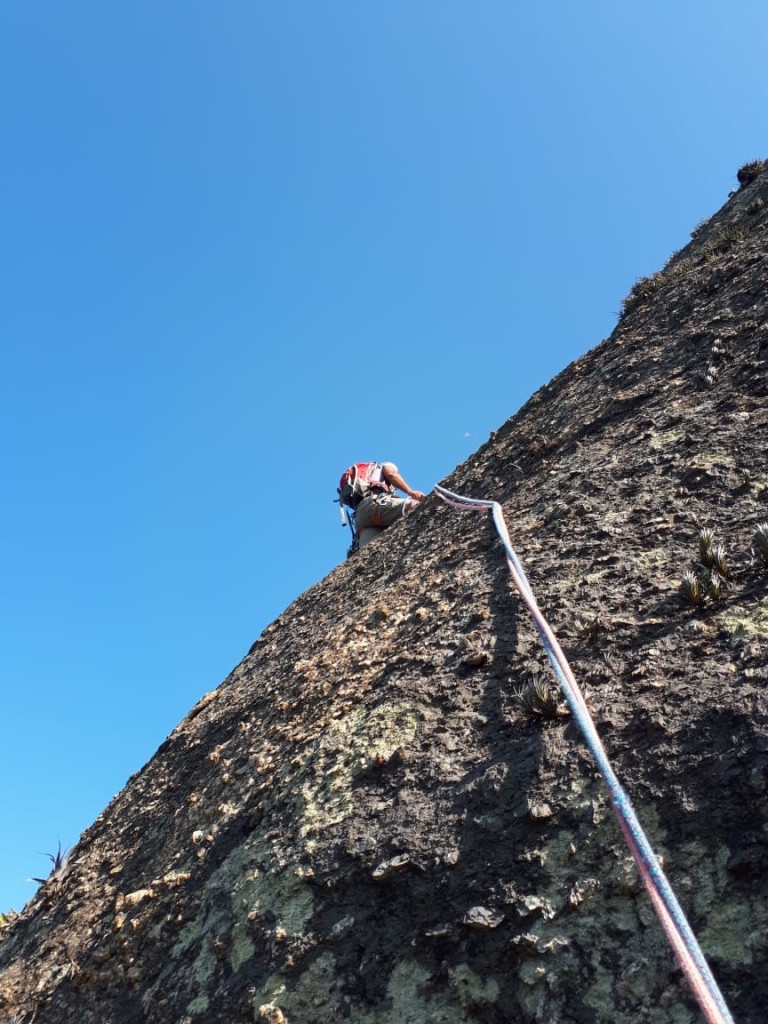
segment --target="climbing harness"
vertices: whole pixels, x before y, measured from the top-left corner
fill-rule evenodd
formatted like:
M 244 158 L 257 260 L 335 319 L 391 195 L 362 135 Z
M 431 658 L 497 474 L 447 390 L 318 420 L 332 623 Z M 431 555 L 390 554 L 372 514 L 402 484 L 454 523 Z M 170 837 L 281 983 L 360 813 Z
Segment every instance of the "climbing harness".
M 621 786 L 610 764 L 583 696 L 567 660 L 551 628 L 541 612 L 524 571 L 512 546 L 501 506 L 497 501 L 466 498 L 437 485 L 433 490 L 444 502 L 461 511 L 483 512 L 491 509 L 494 524 L 504 547 L 511 576 L 532 617 L 562 692 L 609 791 L 609 797 L 623 834 L 669 942 L 693 992 L 710 1024 L 733 1024 L 733 1019 L 696 939 L 652 849 L 637 818 L 628 796 Z
M 382 477 L 382 464 L 377 462 L 361 463 L 352 464 L 341 476 L 337 490 L 341 504 L 353 509 L 357 507 L 363 499 L 373 493 L 389 492 L 391 489 Z
M 340 504 L 340 510 L 342 527 L 348 524 L 351 531 L 351 543 L 347 553 L 348 558 L 359 549 L 359 533 L 356 521 L 356 510 L 365 497 L 392 494 L 393 490 L 382 477 L 382 464 L 378 462 L 360 462 L 352 465 L 341 476 L 337 490 L 338 496 L 335 502 Z M 371 509 L 371 518 L 370 527 L 382 529 L 381 510 L 377 505 Z

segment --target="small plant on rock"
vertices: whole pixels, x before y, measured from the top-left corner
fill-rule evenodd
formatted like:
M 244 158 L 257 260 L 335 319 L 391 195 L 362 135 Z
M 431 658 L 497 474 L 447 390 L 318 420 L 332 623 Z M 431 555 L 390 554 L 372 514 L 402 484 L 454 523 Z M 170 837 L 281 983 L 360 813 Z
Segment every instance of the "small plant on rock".
M 711 248 L 713 254 L 723 255 L 732 251 L 744 238 L 744 230 L 738 226 L 727 226 L 717 233 L 711 240 Z
M 699 533 L 699 561 L 708 570 L 713 570 L 726 580 L 730 574 L 726 553 L 723 545 L 715 542 L 716 538 L 713 530 L 709 528 L 702 528 Z
M 728 579 L 730 575 L 730 571 L 725 550 L 722 544 L 717 544 L 712 548 L 711 559 L 711 563 L 708 567 L 724 579 Z
M 651 276 L 644 276 L 639 278 L 634 284 L 628 295 L 623 299 L 620 315 L 622 318 L 639 306 L 651 298 L 657 291 L 661 283 L 661 272 L 657 272 Z
M 62 848 L 60 840 L 59 840 L 56 854 L 45 854 L 52 861 L 52 868 L 47 878 L 32 877 L 30 880 L 43 884 L 50 882 L 58 882 L 62 881 L 69 864 L 69 851 Z
M 742 188 L 750 184 L 759 177 L 768 165 L 768 161 L 756 160 L 744 164 L 737 172 L 737 180 Z
M 715 532 L 710 528 L 705 527 L 701 529 L 698 536 L 699 544 L 699 559 L 702 565 L 708 568 L 712 566 L 713 562 L 713 552 L 715 544 Z
M 610 621 L 602 616 L 598 614 L 587 620 L 577 620 L 577 634 L 580 641 L 590 642 L 595 641 L 601 633 L 611 631 L 613 627 Z
M 528 717 L 534 718 L 539 717 L 553 718 L 563 713 L 563 709 L 559 697 L 559 693 L 545 680 L 535 676 L 525 686 L 514 692 L 514 698 L 521 711 Z
M 704 599 L 704 589 L 701 581 L 698 575 L 691 571 L 686 571 L 683 575 L 679 589 L 682 600 L 687 603 L 696 606 L 702 605 Z
M 722 595 L 723 582 L 723 578 L 715 569 L 709 569 L 703 579 L 706 584 L 706 591 L 709 598 L 714 601 L 718 601 Z
M 768 523 L 763 522 L 757 527 L 753 536 L 753 542 L 754 550 L 762 560 L 764 565 L 768 567 Z
M 701 525 L 700 520 L 696 519 L 698 530 L 698 550 L 699 566 L 696 571 L 686 571 L 683 575 L 679 588 L 681 599 L 688 604 L 699 606 L 708 598 L 713 601 L 720 600 L 723 590 L 731 574 L 725 550 L 722 544 L 716 542 L 716 535 L 713 529 Z

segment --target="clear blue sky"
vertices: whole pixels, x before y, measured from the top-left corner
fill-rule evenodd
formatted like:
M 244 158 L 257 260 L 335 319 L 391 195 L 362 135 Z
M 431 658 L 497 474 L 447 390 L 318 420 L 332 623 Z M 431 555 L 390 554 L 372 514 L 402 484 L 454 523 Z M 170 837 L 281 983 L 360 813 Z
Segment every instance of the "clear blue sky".
M 623 297 L 637 277 L 657 270 L 726 199 L 742 163 L 766 156 L 768 8 L 762 1 L 652 0 L 643 4 L 429 0 L 261 2 L 5 0 L 1 7 L 0 305 L 2 479 L 2 685 L 0 911 L 23 906 L 49 865 L 41 853 L 72 844 L 196 702 L 226 676 L 269 622 L 345 557 L 346 540 L 332 498 L 345 465 L 368 457 L 394 459 L 413 485 L 426 490 L 468 456 L 540 386 L 611 332 Z

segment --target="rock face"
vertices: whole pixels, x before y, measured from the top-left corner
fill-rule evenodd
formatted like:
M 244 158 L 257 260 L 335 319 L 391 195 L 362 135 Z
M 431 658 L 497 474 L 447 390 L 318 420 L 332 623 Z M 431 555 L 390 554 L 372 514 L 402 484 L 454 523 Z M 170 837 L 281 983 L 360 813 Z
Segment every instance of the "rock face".
M 687 1023 L 701 1020 L 640 884 L 588 752 L 564 709 L 529 685 L 549 673 L 534 629 L 509 581 L 503 552 L 488 518 L 458 514 L 433 499 L 308 591 L 268 628 L 230 677 L 201 701 L 84 835 L 60 878 L 50 880 L 0 936 L 0 1024 L 194 1024 L 198 1022 L 328 1024 L 559 1022 L 563 1024 Z M 636 284 L 614 334 L 544 387 L 445 483 L 458 492 L 502 501 L 518 553 L 585 692 L 611 761 L 629 794 L 739 1024 L 763 1022 L 768 1001 L 768 575 L 754 532 L 768 517 L 768 168 L 758 165 L 750 179 L 659 274 Z M 723 584 L 699 566 L 701 528 L 712 528 Z M 699 574 L 688 584 L 697 605 L 681 597 L 680 581 L 688 570 Z

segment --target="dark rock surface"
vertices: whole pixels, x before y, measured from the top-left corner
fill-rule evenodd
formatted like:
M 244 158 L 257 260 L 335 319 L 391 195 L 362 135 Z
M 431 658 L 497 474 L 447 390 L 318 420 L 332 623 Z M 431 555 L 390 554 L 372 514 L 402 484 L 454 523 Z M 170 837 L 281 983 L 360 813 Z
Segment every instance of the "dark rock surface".
M 702 1019 L 655 919 L 586 748 L 564 710 L 537 716 L 516 693 L 549 672 L 534 629 L 510 583 L 501 547 L 488 517 L 459 514 L 433 499 L 303 595 L 266 631 L 227 680 L 199 703 L 81 839 L 61 880 L 49 881 L 0 936 L 0 1024 L 152 1024 L 264 1021 L 268 1024 L 518 1022 L 687 1024 Z M 587 698 L 605 745 L 739 1024 L 763 1022 L 768 998 L 768 570 L 753 549 L 755 529 L 768 518 L 768 173 L 763 169 L 655 276 L 637 283 L 614 334 L 544 387 L 445 483 L 458 492 L 501 501 L 519 554 Z M 728 562 L 721 597 L 688 605 L 678 591 L 685 570 L 699 571 L 699 531 L 712 528 Z

